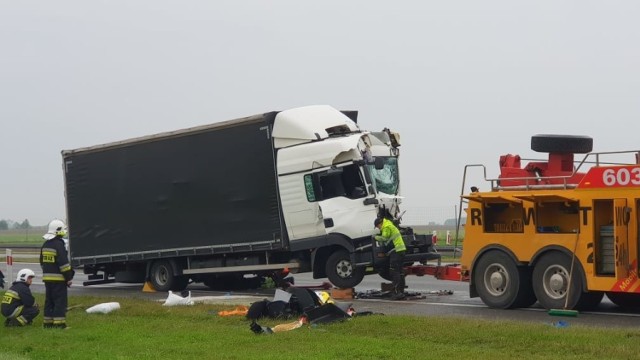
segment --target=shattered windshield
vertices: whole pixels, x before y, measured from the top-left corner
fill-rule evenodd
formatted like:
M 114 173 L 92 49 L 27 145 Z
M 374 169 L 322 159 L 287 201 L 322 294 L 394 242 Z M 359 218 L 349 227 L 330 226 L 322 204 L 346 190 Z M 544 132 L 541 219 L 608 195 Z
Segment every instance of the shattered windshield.
M 377 192 L 382 192 L 391 195 L 397 195 L 398 191 L 399 183 L 398 162 L 396 157 L 384 157 L 384 168 L 379 170 L 372 164 L 366 166 L 369 172 L 374 186 Z

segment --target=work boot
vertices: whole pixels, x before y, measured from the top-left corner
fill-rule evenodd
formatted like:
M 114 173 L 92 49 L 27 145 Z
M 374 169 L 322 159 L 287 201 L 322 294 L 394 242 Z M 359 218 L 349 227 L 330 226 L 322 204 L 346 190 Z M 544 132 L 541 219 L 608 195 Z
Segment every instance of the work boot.
M 405 292 L 399 292 L 401 293 L 396 293 L 392 295 L 391 299 L 394 300 L 404 300 L 406 297 L 404 293 Z
M 15 319 L 6 319 L 5 322 L 5 327 L 19 327 L 23 325 Z

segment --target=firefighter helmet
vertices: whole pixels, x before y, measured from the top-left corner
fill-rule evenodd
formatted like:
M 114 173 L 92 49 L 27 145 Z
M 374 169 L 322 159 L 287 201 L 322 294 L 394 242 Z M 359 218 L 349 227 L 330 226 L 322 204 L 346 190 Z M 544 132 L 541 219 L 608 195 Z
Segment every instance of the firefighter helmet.
M 61 236 L 62 237 L 66 235 L 66 227 L 65 223 L 61 220 L 57 219 L 53 219 L 49 224 L 47 233 L 43 235 L 44 240 L 48 240 L 52 239 L 57 236 Z
M 28 269 L 23 269 L 18 272 L 16 279 L 17 282 L 25 282 L 31 277 L 35 277 L 35 273 L 32 270 Z

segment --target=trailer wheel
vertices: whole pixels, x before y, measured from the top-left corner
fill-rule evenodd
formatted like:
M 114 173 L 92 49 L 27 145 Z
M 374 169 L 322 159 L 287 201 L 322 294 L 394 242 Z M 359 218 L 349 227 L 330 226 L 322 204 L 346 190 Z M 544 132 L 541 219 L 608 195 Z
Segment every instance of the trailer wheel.
M 555 153 L 588 153 L 592 151 L 593 147 L 593 140 L 591 137 L 583 136 L 559 135 L 535 135 L 531 137 L 531 149 L 536 152 Z
M 543 256 L 534 267 L 533 276 L 533 288 L 538 300 L 543 307 L 547 309 L 564 309 L 567 303 L 567 309 L 575 309 L 581 306 L 588 307 L 589 303 L 595 301 L 594 294 L 582 292 L 583 284 L 582 272 L 579 263 L 574 263 L 570 284 L 569 280 L 571 265 L 571 256 L 560 252 L 552 252 Z M 568 303 L 566 300 L 567 291 L 569 291 L 569 298 Z
M 607 297 L 616 305 L 623 308 L 637 309 L 640 308 L 640 294 L 634 293 L 607 292 Z
M 326 273 L 329 280 L 334 286 L 341 288 L 352 288 L 359 284 L 362 280 L 365 274 L 365 268 L 361 267 L 356 267 L 351 261 L 349 254 L 346 250 L 340 250 L 334 252 L 328 257 L 326 267 Z
M 160 291 L 170 291 L 168 290 L 179 291 L 184 290 L 188 284 L 188 278 L 184 276 L 175 276 L 173 266 L 171 262 L 167 260 L 158 260 L 153 263 L 150 270 L 150 280 L 155 290 Z
M 513 260 L 506 253 L 499 251 L 490 251 L 482 256 L 478 261 L 473 272 L 473 279 L 478 293 L 483 302 L 489 307 L 505 309 L 517 307 L 530 302 L 530 298 L 525 299 L 525 295 L 528 291 L 523 291 L 525 286 L 521 286 L 521 273 Z

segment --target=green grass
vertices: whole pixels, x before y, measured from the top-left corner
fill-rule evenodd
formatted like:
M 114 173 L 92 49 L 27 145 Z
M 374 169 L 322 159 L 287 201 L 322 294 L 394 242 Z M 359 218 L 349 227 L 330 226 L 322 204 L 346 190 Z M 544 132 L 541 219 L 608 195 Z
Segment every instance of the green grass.
M 234 359 L 422 359 L 558 359 L 636 359 L 640 331 L 633 329 L 605 329 L 581 327 L 557 328 L 545 324 L 506 322 L 445 317 L 375 316 L 357 317 L 345 322 L 303 327 L 292 331 L 266 335 L 254 335 L 249 328 L 249 322 L 242 317 L 218 317 L 216 311 L 235 308 L 234 306 L 199 304 L 195 306 L 163 307 L 160 303 L 143 300 L 117 298 L 70 297 L 69 306 L 83 304 L 88 306 L 103 302 L 120 301 L 121 309 L 109 314 L 87 314 L 81 309 L 73 309 L 66 315 L 70 330 L 46 330 L 41 327 L 42 319 L 40 315 L 33 326 L 24 328 L 0 328 L 0 359 Z M 292 320 L 263 320 L 260 324 L 271 326 Z M 42 294 L 35 294 L 38 302 L 42 303 Z
M 0 230 L 0 244 L 23 245 L 42 244 L 44 241 L 42 235 L 47 231 L 42 229 L 38 228 L 37 229 L 21 230 Z

